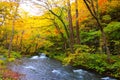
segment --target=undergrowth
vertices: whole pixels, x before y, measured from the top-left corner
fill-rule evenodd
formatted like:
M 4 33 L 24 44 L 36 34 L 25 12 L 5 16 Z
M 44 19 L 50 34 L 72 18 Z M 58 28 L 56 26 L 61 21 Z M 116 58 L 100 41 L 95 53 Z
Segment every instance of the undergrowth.
M 112 55 L 109 63 L 107 60 L 107 55 L 103 53 L 102 55 L 102 53 L 100 54 L 101 53 L 91 54 L 86 52 L 82 52 L 78 51 L 81 49 L 77 50 L 76 51 L 74 54 L 69 53 L 69 56 L 64 59 L 63 62 L 64 65 L 72 64 L 74 66 L 83 66 L 89 69 L 95 70 L 96 71 L 101 74 L 105 74 L 104 73 L 109 75 L 110 76 L 118 78 L 120 78 L 120 65 L 119 67 L 120 63 L 120 56 L 116 55 Z

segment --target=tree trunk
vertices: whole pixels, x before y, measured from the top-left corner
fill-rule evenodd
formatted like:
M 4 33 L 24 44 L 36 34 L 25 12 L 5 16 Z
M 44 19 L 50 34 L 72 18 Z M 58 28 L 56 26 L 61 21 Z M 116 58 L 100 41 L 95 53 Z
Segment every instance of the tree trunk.
M 75 0 L 76 13 L 76 32 L 77 42 L 76 40 L 77 44 L 80 44 L 80 36 L 79 27 L 79 23 L 78 16 L 79 18 L 78 7 L 78 0 Z
M 107 39 L 105 33 L 101 24 L 99 20 L 98 19 L 96 20 L 100 29 L 102 35 L 103 43 L 104 47 L 105 45 L 106 52 L 108 56 L 107 55 L 107 60 L 110 61 L 110 51 L 108 45 Z
M 12 49 L 12 45 L 14 34 L 14 27 L 15 19 L 14 17 L 12 24 L 12 34 L 10 40 L 8 51 L 8 58 L 10 58 L 10 54 Z
M 14 14 L 12 24 L 12 30 L 11 34 L 12 32 L 10 39 L 10 41 L 8 49 L 8 57 L 9 59 L 11 55 L 10 55 L 12 48 L 12 44 L 14 36 L 14 27 L 16 18 L 18 7 L 18 6 L 17 4 Z
M 23 43 L 23 41 L 24 29 L 21 34 L 20 42 L 20 46 L 19 50 L 22 51 Z
M 74 34 L 72 21 L 71 9 L 70 0 L 67 0 L 68 10 L 68 15 L 69 27 L 70 40 L 70 49 L 73 54 L 74 52 L 74 48 L 73 50 L 74 46 Z
M 69 39 L 69 33 L 67 27 L 64 22 L 62 18 L 60 17 L 62 16 L 59 16 L 56 14 L 51 10 L 48 11 L 60 20 L 60 21 L 63 25 L 65 31 L 68 39 Z

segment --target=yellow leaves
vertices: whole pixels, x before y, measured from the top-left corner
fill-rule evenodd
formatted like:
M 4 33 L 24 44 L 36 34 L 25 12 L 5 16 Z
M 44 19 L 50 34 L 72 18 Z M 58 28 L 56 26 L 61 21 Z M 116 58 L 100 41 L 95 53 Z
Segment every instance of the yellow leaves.
M 24 21 L 20 19 L 19 19 L 15 21 L 15 29 L 18 30 L 24 29 L 25 24 L 26 25 Z
M 4 61 L 2 60 L 0 60 L 0 65 L 4 64 Z
M 118 0 L 113 0 L 108 4 L 112 7 L 119 7 L 120 5 L 120 1 Z
M 18 6 L 18 4 L 14 2 L 10 2 L 4 1 L 5 2 L 0 2 L 0 9 L 1 7 L 8 8 L 12 8 L 10 7 Z
M 84 0 L 78 0 L 78 17 L 79 23 L 86 19 L 89 14 L 90 16 L 90 14 L 87 9 L 83 1 Z M 76 22 L 76 8 L 75 4 L 76 6 L 75 2 L 71 5 L 72 15 L 73 20 L 73 24 L 74 26 L 76 24 L 75 20 Z
M 11 62 L 15 61 L 15 58 L 8 58 L 8 61 Z
M 9 2 L 0 2 L 0 7 L 7 6 L 8 8 L 10 4 L 9 3 Z

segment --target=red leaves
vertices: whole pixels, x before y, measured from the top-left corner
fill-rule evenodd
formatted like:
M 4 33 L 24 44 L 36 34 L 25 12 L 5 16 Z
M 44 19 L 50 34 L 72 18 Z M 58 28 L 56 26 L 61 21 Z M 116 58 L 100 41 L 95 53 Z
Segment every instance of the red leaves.
M 2 75 L 2 79 L 5 80 L 11 79 L 14 80 L 19 80 L 20 77 L 25 75 L 21 74 L 20 74 L 16 72 L 14 72 L 11 70 L 6 69 L 4 68 L 0 68 L 0 75 Z

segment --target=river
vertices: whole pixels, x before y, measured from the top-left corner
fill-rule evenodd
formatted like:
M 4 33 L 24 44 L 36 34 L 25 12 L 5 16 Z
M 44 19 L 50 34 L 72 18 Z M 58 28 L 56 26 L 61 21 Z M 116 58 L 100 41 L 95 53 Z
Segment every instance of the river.
M 113 79 L 109 77 L 103 77 L 97 74 L 81 69 L 76 69 L 71 66 L 64 66 L 60 63 L 62 62 L 56 61 L 58 60 L 51 59 L 47 57 L 43 54 L 39 55 L 41 56 L 34 56 L 30 58 L 24 58 L 18 61 L 16 65 L 16 63 L 11 63 L 9 68 L 14 71 L 22 74 L 25 74 L 25 76 L 23 76 L 19 79 L 22 80 L 116 80 L 118 79 Z

